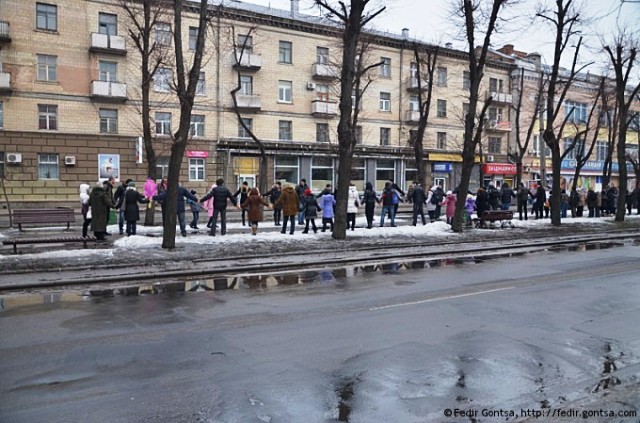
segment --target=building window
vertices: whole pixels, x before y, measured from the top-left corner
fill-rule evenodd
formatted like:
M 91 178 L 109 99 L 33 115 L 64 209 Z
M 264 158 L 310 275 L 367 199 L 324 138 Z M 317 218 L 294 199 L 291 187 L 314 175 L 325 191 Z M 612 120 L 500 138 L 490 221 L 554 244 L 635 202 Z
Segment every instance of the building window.
M 167 136 L 171 135 L 171 113 L 165 112 L 156 112 L 155 114 L 156 134 L 159 135 L 167 135 Z
M 438 67 L 437 70 L 437 85 L 440 87 L 446 87 L 447 85 L 447 68 L 445 67 Z
M 380 111 L 390 112 L 391 110 L 391 102 L 390 104 L 391 95 L 390 93 L 382 92 L 380 94 Z
M 595 149 L 596 153 L 596 160 L 599 161 L 605 161 L 608 155 L 608 145 L 607 141 L 598 140 L 596 143 Z
M 238 137 L 241 138 L 249 138 L 251 137 L 249 133 L 239 122 L 238 125 Z M 242 120 L 249 130 L 252 131 L 253 129 L 253 119 L 251 118 L 243 118 Z
M 575 123 L 585 123 L 587 119 L 587 104 L 574 102 L 570 101 L 565 101 L 565 115 L 569 116 L 568 121 Z
M 189 181 L 205 181 L 205 159 L 201 158 L 189 158 Z
M 205 131 L 205 115 L 191 115 L 190 128 L 190 137 L 204 137 Z
M 495 78 L 490 78 L 489 83 L 489 91 L 495 93 L 502 93 L 503 91 L 503 80 Z
M 468 71 L 463 71 L 463 89 L 465 90 L 469 90 L 470 88 L 470 72 Z
M 445 132 L 437 132 L 437 149 L 442 150 L 446 150 L 447 148 L 447 133 Z
M 54 154 L 40 153 L 38 156 L 38 179 L 59 179 L 59 163 L 58 154 Z
M 168 177 L 169 163 L 169 158 L 167 157 L 158 157 L 157 160 L 156 164 L 157 174 L 156 176 L 160 178 L 165 179 Z
M 117 35 L 117 15 L 113 14 L 105 13 L 99 13 L 99 34 L 108 35 Z
M 117 82 L 117 62 L 103 61 L 99 61 L 99 81 L 112 82 Z
M 540 157 L 540 148 L 541 148 L 539 135 L 534 135 L 533 144 L 533 153 L 536 157 Z M 545 152 L 545 156 L 548 158 L 552 157 L 551 156 L 551 149 L 542 141 L 543 146 L 544 144 Z
M 3 128 L 4 126 L 4 118 L 3 103 L 4 102 L 0 101 L 0 128 Z
M 289 141 L 292 140 L 292 121 L 286 121 L 280 120 L 279 123 L 279 140 L 285 140 Z
M 237 46 L 238 49 L 243 49 L 244 47 L 244 52 L 251 53 L 253 50 L 253 40 L 252 36 L 242 35 L 238 35 Z
M 489 137 L 488 142 L 488 152 L 492 154 L 500 154 L 501 152 L 501 138 L 497 137 Z
M 244 95 L 253 95 L 253 90 L 252 88 L 253 84 L 253 80 L 252 76 L 245 75 L 241 75 L 240 78 L 240 82 L 241 88 L 240 93 Z
M 415 95 L 411 95 L 409 101 L 409 110 L 415 112 L 419 111 L 420 109 L 420 107 L 419 96 Z
M 357 125 L 354 129 L 354 135 L 356 142 L 357 145 L 361 145 L 363 142 L 363 138 L 362 136 L 363 132 L 362 127 L 361 125 Z
M 53 82 L 57 81 L 57 56 L 49 55 L 45 55 L 37 54 L 37 81 L 48 81 Z
M 197 46 L 198 31 L 198 27 L 189 27 L 189 38 L 188 42 L 190 51 L 191 50 L 196 50 Z
M 299 164 L 298 157 L 280 156 L 275 156 L 274 174 L 275 172 L 274 178 L 276 182 L 280 182 L 284 186 L 288 185 L 295 186 L 299 181 L 298 177 L 299 173 Z
M 390 144 L 390 137 L 391 129 L 389 128 L 380 128 L 380 145 L 383 146 L 389 146 Z
M 503 108 L 490 107 L 488 110 L 488 117 L 489 121 L 494 122 L 498 122 L 502 121 L 503 112 Z
M 171 24 L 163 22 L 158 22 L 155 26 L 155 42 L 163 46 L 170 46 L 172 37 Z
M 330 141 L 329 136 L 329 125 L 325 123 L 320 123 L 316 124 L 316 141 L 319 142 L 323 142 L 325 143 Z
M 333 177 L 334 173 L 333 160 L 331 157 L 314 157 L 311 166 L 311 184 L 310 186 L 313 191 L 321 191 L 329 184 L 333 185 Z
M 205 74 L 205 72 L 200 72 L 199 75 L 196 87 L 196 94 L 199 95 L 206 95 Z
M 5 153 L 1 151 L 0 152 L 0 179 L 4 179 L 5 177 Z
M 447 116 L 447 101 L 445 100 L 438 99 L 437 102 L 437 117 L 444 118 L 448 117 Z
M 316 50 L 316 63 L 319 64 L 328 64 L 329 62 L 329 49 L 324 47 L 317 47 Z
M 157 92 L 170 92 L 172 80 L 173 80 L 172 75 L 172 70 L 168 68 L 158 68 L 155 75 L 154 80 L 154 90 Z
M 366 174 L 365 159 L 359 158 L 353 158 L 352 163 L 351 177 L 351 181 L 356 187 L 362 193 L 365 189 L 366 178 Z
M 278 102 L 291 103 L 292 101 L 292 81 L 284 81 L 280 80 L 278 87 Z
M 57 6 L 43 3 L 36 3 L 36 28 L 38 29 L 50 31 L 57 31 Z
M 469 110 L 470 106 L 469 103 L 463 103 L 462 108 L 463 113 L 462 114 L 463 124 L 466 120 L 468 113 L 469 115 Z
M 382 57 L 381 60 L 380 72 L 380 76 L 390 78 L 391 76 L 391 59 L 389 58 Z
M 379 191 L 383 190 L 386 182 L 389 181 L 395 180 L 395 164 L 394 160 L 390 159 L 377 159 L 376 162 L 376 179 L 375 188 Z
M 325 84 L 316 84 L 316 100 L 324 101 L 328 101 L 329 99 L 329 85 Z
M 115 109 L 99 109 L 100 127 L 100 133 L 117 133 L 118 129 L 118 111 Z
M 42 130 L 58 130 L 57 115 L 58 105 L 38 105 L 38 119 L 39 121 L 38 128 Z
M 410 65 L 409 71 L 409 75 L 411 80 L 416 80 L 418 77 L 418 66 L 416 62 L 411 62 Z
M 292 43 L 287 41 L 279 41 L 279 50 L 278 63 L 292 64 Z
M 563 141 L 563 151 L 567 153 L 564 159 L 573 160 L 580 156 L 584 153 L 584 142 L 579 140 L 575 143 L 574 148 L 567 152 L 570 149 L 573 142 L 573 138 L 569 137 L 565 137 Z

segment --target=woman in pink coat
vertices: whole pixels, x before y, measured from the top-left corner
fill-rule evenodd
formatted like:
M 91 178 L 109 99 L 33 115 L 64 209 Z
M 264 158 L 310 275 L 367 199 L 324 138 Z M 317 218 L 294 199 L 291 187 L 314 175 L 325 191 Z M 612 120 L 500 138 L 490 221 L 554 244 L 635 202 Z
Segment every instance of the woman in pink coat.
M 207 228 L 211 228 L 213 221 L 214 203 L 214 199 L 212 195 L 211 198 L 207 199 L 203 204 L 203 206 L 207 209 L 207 213 L 209 218 L 207 225 Z M 210 191 L 217 186 L 214 182 L 211 187 Z
M 447 191 L 446 196 L 444 200 L 440 205 L 446 207 L 446 212 L 447 224 L 451 224 L 453 218 L 455 214 L 457 197 L 452 191 Z

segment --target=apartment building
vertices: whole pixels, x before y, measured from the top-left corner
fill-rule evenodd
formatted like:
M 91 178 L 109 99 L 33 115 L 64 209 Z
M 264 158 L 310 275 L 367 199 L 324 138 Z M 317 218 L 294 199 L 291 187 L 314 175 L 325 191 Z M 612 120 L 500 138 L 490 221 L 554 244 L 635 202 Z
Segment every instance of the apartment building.
M 147 165 L 140 144 L 142 129 L 140 114 L 140 58 L 127 34 L 128 21 L 123 10 L 113 3 L 96 0 L 3 0 L 0 15 L 0 167 L 8 194 L 14 203 L 75 203 L 79 184 L 110 177 L 146 180 Z M 339 63 L 341 57 L 340 30 L 328 20 L 299 13 L 297 0 L 291 1 L 291 10 L 280 10 L 239 2 L 209 7 L 213 17 L 192 118 L 191 136 L 182 168 L 181 183 L 202 193 L 217 177 L 224 177 L 232 188 L 243 181 L 256 182 L 259 158 L 257 146 L 239 123 L 230 93 L 240 83 L 237 106 L 243 120 L 265 145 L 269 161 L 268 183 L 294 184 L 305 177 L 315 192 L 336 181 Z M 379 189 L 390 179 L 405 187 L 417 174 L 410 137 L 417 126 L 417 68 L 412 49 L 413 41 L 406 30 L 403 34 L 370 33 L 371 45 L 364 54 L 368 63 L 383 63 L 370 72 L 372 82 L 363 94 L 358 131 L 358 144 L 352 170 L 353 180 L 361 191 L 369 180 Z M 425 139 L 428 179 L 452 189 L 459 182 L 463 128 L 462 121 L 466 100 L 466 53 L 444 46 L 440 50 L 431 113 Z M 514 60 L 506 55 L 491 61 L 485 74 L 483 92 L 495 99 L 489 111 L 484 152 L 485 177 L 499 182 L 513 177 L 513 170 L 506 158 L 511 138 L 511 71 Z M 152 92 L 152 115 L 159 172 L 166 176 L 172 132 L 178 127 L 179 107 L 170 85 L 176 68 L 166 64 L 156 75 Z M 185 52 L 192 51 L 197 26 L 196 3 L 187 1 L 182 30 Z M 155 27 L 154 40 L 172 50 L 172 18 Z

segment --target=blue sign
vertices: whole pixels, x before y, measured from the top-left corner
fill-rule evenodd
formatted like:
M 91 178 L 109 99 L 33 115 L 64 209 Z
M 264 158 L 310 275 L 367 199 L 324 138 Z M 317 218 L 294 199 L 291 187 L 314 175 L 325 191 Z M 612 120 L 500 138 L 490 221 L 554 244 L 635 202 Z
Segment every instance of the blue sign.
M 601 172 L 603 170 L 605 161 L 601 160 L 589 160 L 584 165 L 581 170 L 588 171 L 597 171 Z M 564 170 L 575 170 L 576 166 L 576 159 L 564 159 L 561 164 L 561 168 Z M 612 172 L 617 173 L 619 169 L 617 160 L 614 156 L 611 168 Z M 632 169 L 630 163 L 627 163 L 627 168 Z
M 450 163 L 434 163 L 433 166 L 433 171 L 436 172 L 450 173 L 452 170 L 452 164 Z

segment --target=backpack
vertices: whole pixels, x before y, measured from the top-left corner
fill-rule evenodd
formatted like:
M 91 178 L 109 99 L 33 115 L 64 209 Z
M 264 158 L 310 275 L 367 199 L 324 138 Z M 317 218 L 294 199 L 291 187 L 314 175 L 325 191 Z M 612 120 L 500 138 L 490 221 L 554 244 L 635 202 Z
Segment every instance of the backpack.
M 430 202 L 431 202 L 431 204 L 437 205 L 441 203 L 443 200 L 443 195 L 441 191 L 439 190 L 437 190 L 433 192 Z
M 400 200 L 399 194 L 394 190 L 391 192 L 393 193 L 392 202 L 393 205 L 399 204 Z

